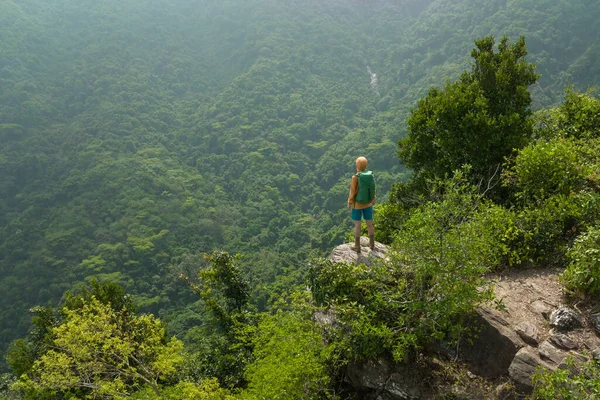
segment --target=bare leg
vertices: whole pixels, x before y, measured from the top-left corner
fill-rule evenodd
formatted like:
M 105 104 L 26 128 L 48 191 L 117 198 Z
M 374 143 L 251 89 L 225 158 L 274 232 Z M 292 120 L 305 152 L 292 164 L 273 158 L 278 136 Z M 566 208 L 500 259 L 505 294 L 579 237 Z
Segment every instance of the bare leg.
M 354 221 L 354 236 L 356 237 L 360 237 L 361 235 L 361 221 Z
M 367 220 L 366 223 L 367 223 L 369 238 L 369 246 L 371 250 L 374 250 L 375 246 L 374 235 L 374 226 L 372 220 Z
M 371 220 L 367 220 L 366 223 L 368 228 L 368 232 L 369 236 L 374 235 L 375 230 L 374 228 L 373 221 Z
M 361 221 L 354 221 L 354 227 L 355 243 L 353 248 L 357 253 L 361 253 L 360 236 Z

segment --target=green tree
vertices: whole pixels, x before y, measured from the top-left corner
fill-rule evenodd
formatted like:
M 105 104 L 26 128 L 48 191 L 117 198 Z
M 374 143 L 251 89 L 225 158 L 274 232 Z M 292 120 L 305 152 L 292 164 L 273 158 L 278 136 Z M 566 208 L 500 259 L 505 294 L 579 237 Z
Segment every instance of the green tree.
M 187 335 L 191 340 L 190 350 L 191 354 L 186 364 L 187 373 L 196 378 L 217 377 L 224 386 L 228 387 L 243 386 L 245 381 L 243 375 L 243 368 L 251 358 L 252 347 L 240 339 L 239 332 L 249 326 L 254 326 L 253 317 L 249 303 L 249 285 L 237 264 L 241 256 L 232 256 L 225 252 L 215 251 L 211 254 L 204 255 L 208 265 L 199 272 L 198 281 L 193 280 L 189 277 L 182 275 L 195 293 L 199 295 L 210 315 L 210 321 L 204 325 L 191 330 Z
M 415 170 L 415 182 L 422 182 L 426 179 L 450 176 L 452 171 L 466 164 L 472 165 L 472 176 L 477 180 L 491 177 L 507 155 L 527 144 L 532 134 L 531 99 L 528 87 L 537 81 L 534 65 L 524 60 L 527 53 L 524 38 L 511 45 L 507 37 L 503 37 L 496 52 L 494 37 L 490 36 L 475 41 L 476 46 L 471 53 L 474 63 L 470 72 L 464 72 L 458 81 L 446 83 L 443 89 L 433 87 L 411 112 L 408 121 L 408 135 L 399 141 L 399 156 L 407 165 Z
M 284 400 L 290 399 L 303 400 L 327 398 L 327 390 L 329 383 L 326 364 L 327 348 L 324 344 L 321 334 L 321 329 L 311 318 L 310 312 L 312 308 L 305 307 L 304 312 L 298 309 L 290 311 L 278 310 L 274 315 L 264 315 L 250 339 L 254 345 L 254 360 L 245 367 L 245 374 L 248 382 L 248 389 L 242 393 L 242 399 L 253 400 L 263 399 Z
M 35 361 L 29 373 L 21 375 L 20 380 L 15 384 L 15 388 L 25 391 L 31 398 L 43 392 L 56 393 L 60 392 L 85 393 L 85 397 L 124 396 L 133 391 L 137 385 L 149 385 L 156 395 L 160 396 L 160 381 L 175 373 L 176 367 L 182 360 L 181 350 L 184 344 L 175 338 L 167 339 L 164 325 L 157 319 L 150 315 L 133 316 L 125 311 L 119 312 L 93 297 L 79 308 L 64 310 L 65 320 L 52 329 L 54 339 L 50 348 Z

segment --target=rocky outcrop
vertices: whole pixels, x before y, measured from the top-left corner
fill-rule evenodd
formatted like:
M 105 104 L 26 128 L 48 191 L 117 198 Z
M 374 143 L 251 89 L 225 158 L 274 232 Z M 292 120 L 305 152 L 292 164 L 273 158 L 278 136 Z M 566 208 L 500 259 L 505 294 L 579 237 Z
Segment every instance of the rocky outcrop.
M 600 359 L 600 340 L 596 333 L 600 334 L 600 314 L 594 314 L 586 318 L 583 313 L 565 306 L 561 287 L 558 281 L 559 270 L 527 270 L 522 271 L 511 271 L 509 275 L 495 277 L 494 285 L 496 300 L 494 304 L 479 308 L 469 324 L 477 332 L 475 336 L 462 341 L 456 348 L 450 349 L 442 345 L 428 350 L 429 354 L 442 353 L 467 365 L 470 375 L 500 382 L 512 381 L 512 385 L 500 384 L 496 390 L 498 398 L 507 398 L 504 393 L 513 385 L 519 393 L 530 393 L 533 389 L 531 377 L 541 367 L 553 370 L 560 368 L 573 368 L 564 361 L 568 358 L 573 358 L 578 362 L 586 361 L 581 351 L 591 352 Z M 364 399 L 395 400 L 426 398 L 426 390 L 418 381 L 407 379 L 411 376 L 410 366 L 396 364 L 385 358 L 353 363 L 346 368 L 346 380 Z M 368 238 L 362 237 L 361 242 L 361 253 L 357 254 L 352 248 L 352 243 L 339 246 L 331 253 L 330 259 L 334 262 L 363 263 L 368 265 L 389 257 L 389 248 L 378 242 L 372 252 L 368 246 Z M 322 323 L 332 325 L 335 319 L 330 315 L 324 314 Z
M 332 262 L 343 262 L 357 264 L 363 264 L 370 265 L 377 259 L 388 259 L 389 247 L 381 243 L 376 242 L 373 250 L 370 249 L 369 244 L 369 239 L 366 237 L 361 237 L 361 252 L 359 253 L 353 250 L 354 243 L 349 243 L 343 244 L 335 248 L 330 255 L 329 258 Z
M 511 378 L 515 383 L 516 389 L 520 392 L 530 392 L 532 389 L 531 377 L 536 371 L 539 366 L 551 368 L 551 366 L 543 362 L 535 350 L 530 347 L 526 347 L 519 350 L 509 367 L 508 372 Z
M 383 357 L 377 359 L 352 363 L 346 367 L 346 376 L 349 382 L 359 393 L 363 393 L 362 398 L 374 398 L 378 400 L 415 400 L 421 398 L 419 387 L 421 383 L 414 380 L 412 372 L 406 371 L 407 366 L 399 366 Z
M 361 399 L 388 400 L 412 400 L 421 398 L 420 389 L 421 382 L 408 378 L 415 375 L 404 365 L 397 365 L 384 356 L 380 358 L 351 363 L 345 367 L 345 379 L 359 394 Z M 335 248 L 329 257 L 332 262 L 340 262 L 371 265 L 378 261 L 388 259 L 389 247 L 376 241 L 373 251 L 369 247 L 369 241 L 368 237 L 361 237 L 361 252 L 359 253 L 353 250 L 353 243 L 344 244 Z M 331 326 L 335 325 L 335 316 L 329 312 L 320 312 L 315 314 L 315 319 L 319 324 Z
M 539 366 L 552 370 L 564 367 L 566 358 L 584 359 L 578 352 L 581 348 L 593 349 L 600 347 L 600 341 L 594 331 L 593 323 L 586 325 L 585 320 L 581 313 L 561 304 L 564 300 L 561 287 L 558 281 L 559 271 L 537 270 L 511 272 L 510 276 L 499 277 L 494 285 L 497 302 L 496 307 L 490 306 L 480 308 L 474 321 L 475 326 L 479 326 L 480 332 L 471 344 L 466 342 L 460 349 L 459 359 L 468 363 L 470 370 L 481 377 L 492 378 L 508 375 L 519 392 L 528 393 L 533 389 L 531 378 Z

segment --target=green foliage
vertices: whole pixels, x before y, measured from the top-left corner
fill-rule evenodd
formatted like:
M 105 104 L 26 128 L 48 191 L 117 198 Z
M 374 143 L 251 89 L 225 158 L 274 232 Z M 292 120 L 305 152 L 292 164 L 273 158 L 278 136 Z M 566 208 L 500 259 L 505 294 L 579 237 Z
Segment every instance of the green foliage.
M 296 309 L 289 311 L 278 310 L 274 315 L 266 315 L 260 320 L 251 340 L 254 347 L 254 360 L 245 367 L 245 374 L 248 381 L 248 388 L 239 396 L 243 399 L 271 399 L 276 400 L 299 399 L 319 399 L 328 398 L 329 377 L 326 362 L 328 354 L 321 335 L 321 328 L 311 320 L 311 315 L 305 311 Z
M 164 388 L 159 397 L 150 387 L 146 387 L 131 396 L 132 399 L 147 400 L 147 399 L 166 400 L 232 400 L 237 399 L 229 391 L 220 387 L 217 379 L 205 379 L 199 383 L 195 383 L 182 381 L 173 386 Z
M 510 245 L 515 256 L 513 264 L 527 263 L 565 265 L 566 261 L 565 252 L 580 232 L 597 224 L 600 208 L 598 168 L 600 167 L 598 132 L 594 126 L 588 125 L 588 121 L 593 120 L 600 109 L 600 101 L 589 94 L 580 94 L 568 90 L 564 104 L 554 109 L 538 113 L 536 135 L 540 138 L 522 149 L 513 160 L 506 163 L 503 183 L 510 191 L 516 217 Z
M 52 344 L 54 339 L 53 328 L 58 325 L 59 321 L 55 311 L 49 307 L 38 307 L 31 308 L 30 312 L 34 314 L 32 318 L 33 327 L 27 339 L 19 339 L 12 343 L 6 355 L 6 359 L 10 367 L 16 376 L 20 376 L 31 370 L 34 363 Z
M 600 137 L 600 99 L 596 98 L 593 91 L 588 91 L 584 93 L 578 93 L 571 87 L 566 89 L 565 99 L 559 107 L 552 109 L 539 111 L 536 116 L 538 125 L 536 134 L 541 137 L 568 137 L 576 139 L 590 139 Z
M 401 159 L 415 171 L 415 179 L 421 181 L 428 178 L 444 178 L 463 165 L 470 164 L 476 181 L 482 178 L 488 179 L 504 158 L 527 143 L 532 133 L 529 86 L 535 83 L 538 77 L 534 70 L 534 65 L 524 60 L 526 53 L 524 37 L 510 46 L 507 37 L 503 38 L 495 52 L 493 35 L 475 41 L 476 47 L 471 54 L 474 60 L 471 72 L 464 72 L 459 80 L 453 83 L 447 82 L 443 90 L 432 88 L 426 97 L 420 101 L 407 120 L 408 135 L 399 142 Z
M 536 372 L 532 379 L 534 386 L 534 392 L 530 398 L 533 400 L 569 400 L 590 399 L 597 398 L 600 393 L 600 364 L 597 360 L 593 360 L 583 363 L 579 362 L 577 363 L 572 359 L 567 359 L 568 368 L 554 371 L 550 371 L 543 369 Z
M 28 373 L 22 375 L 14 387 L 27 393 L 28 398 L 37 398 L 39 393 L 82 393 L 87 397 L 109 396 L 114 397 L 124 396 L 141 383 L 151 386 L 156 395 L 160 396 L 159 382 L 174 374 L 177 366 L 182 360 L 181 352 L 183 344 L 175 338 L 168 339 L 163 324 L 151 315 L 133 316 L 126 311 L 118 312 L 93 297 L 88 302 L 84 302 L 81 307 L 76 309 L 63 309 L 64 320 L 52 329 L 54 338 L 52 345 L 36 360 Z
M 135 314 L 137 309 L 130 296 L 126 294 L 124 288 L 110 281 L 101 282 L 93 278 L 88 284 L 82 285 L 72 291 L 67 292 L 64 296 L 63 309 L 74 310 L 81 308 L 93 298 L 97 299 L 101 303 L 111 307 L 115 312 L 125 312 Z
M 443 182 L 433 190 L 432 196 L 440 196 L 436 202 L 428 202 L 413 210 L 396 237 L 391 260 L 370 266 L 331 263 L 322 259 L 311 266 L 310 287 L 317 304 L 329 307 L 341 321 L 337 339 L 348 357 L 371 357 L 389 350 L 400 361 L 413 350 L 433 340 L 455 340 L 465 332 L 462 319 L 477 305 L 492 298 L 482 274 L 497 265 L 507 254 L 508 248 L 502 241 L 502 234 L 507 230 L 505 214 L 502 208 L 485 201 L 467 181 L 463 172 L 457 171 L 453 179 Z
M 221 384 L 227 387 L 242 387 L 245 381 L 243 374 L 244 366 L 251 360 L 252 346 L 240 338 L 241 333 L 245 328 L 254 326 L 254 315 L 249 304 L 249 286 L 235 262 L 241 259 L 241 255 L 231 256 L 225 252 L 216 251 L 209 255 L 205 255 L 205 260 L 209 263 L 204 269 L 200 270 L 197 282 L 184 276 L 193 291 L 201 298 L 212 318 L 212 323 L 192 330 L 186 335 L 191 342 L 190 351 L 186 361 L 185 373 L 195 379 L 199 378 L 216 377 L 220 380 Z
M 16 379 L 13 375 L 9 374 L 2 374 L 0 377 L 0 399 L 5 400 L 17 400 L 22 399 L 22 396 L 16 391 L 12 389 L 12 385 L 13 385 Z
M 585 168 L 583 155 L 584 151 L 582 144 L 570 139 L 561 139 L 546 141 L 540 141 L 532 143 L 521 150 L 515 158 L 514 163 L 505 177 L 516 191 L 515 197 L 524 204 L 537 201 L 542 201 L 553 195 L 568 195 L 582 189 L 586 183 L 585 179 L 589 173 Z
M 0 3 L 0 293 L 0 351 L 31 327 L 27 311 L 36 303 L 30 336 L 12 344 L 7 358 L 16 374 L 29 376 L 31 387 L 43 385 L 41 376 L 54 365 L 73 362 L 72 370 L 49 370 L 47 378 L 63 385 L 76 384 L 66 373 L 90 364 L 73 353 L 50 353 L 60 334 L 75 343 L 74 322 L 104 332 L 83 314 L 97 301 L 96 314 L 125 319 L 129 327 L 160 336 L 160 325 L 155 319 L 135 316 L 135 308 L 158 315 L 189 344 L 178 375 L 149 384 L 133 377 L 102 383 L 91 389 L 64 389 L 66 397 L 121 390 L 140 398 L 193 398 L 227 398 L 230 394 L 209 377 L 218 377 L 223 387 L 244 386 L 251 378 L 251 393 L 271 393 L 286 387 L 299 396 L 319 396 L 316 384 L 326 384 L 315 328 L 305 316 L 286 311 L 264 319 L 255 342 L 246 340 L 257 324 L 251 303 L 264 310 L 276 296 L 302 281 L 307 253 L 322 253 L 341 242 L 350 224 L 344 206 L 354 157 L 363 153 L 377 173 L 379 198 L 407 172 L 396 160 L 396 144 L 412 104 L 445 79 L 460 78 L 474 35 L 525 33 L 544 76 L 533 89 L 538 104 L 555 104 L 567 80 L 581 87 L 597 81 L 598 47 L 591 32 L 598 31 L 599 9 L 577 1 L 514 2 L 509 8 L 499 2 L 457 1 L 354 2 L 327 0 L 310 5 L 291 0 L 264 3 L 258 0 L 189 0 L 123 1 L 26 0 Z M 335 304 L 345 322 L 341 344 L 354 355 L 379 353 L 379 340 L 398 357 L 432 337 L 456 335 L 457 314 L 482 299 L 471 298 L 476 262 L 483 270 L 505 258 L 536 259 L 539 249 L 563 249 L 572 236 L 564 231 L 592 224 L 598 213 L 598 176 L 592 151 L 584 152 L 585 191 L 574 196 L 561 186 L 540 208 L 504 210 L 454 187 L 461 195 L 451 201 L 427 192 L 439 205 L 405 195 L 404 189 L 394 190 L 395 201 L 377 206 L 378 238 L 404 249 L 391 264 L 370 271 L 348 266 L 324 271 L 320 301 Z M 476 147 L 476 155 L 499 154 L 517 142 L 512 133 L 530 134 L 518 112 L 497 114 L 508 103 L 513 111 L 527 103 L 529 94 L 519 90 L 511 97 L 515 79 L 529 72 L 521 42 L 494 50 L 488 37 L 477 44 L 476 64 L 463 85 L 447 83 L 448 99 L 440 89 L 430 106 L 465 135 L 447 139 L 454 149 Z M 569 95 L 553 126 L 566 133 L 575 120 L 572 136 L 585 141 L 597 135 L 597 103 L 590 96 Z M 181 272 L 192 278 L 201 264 L 197 255 L 218 248 L 247 255 L 244 261 L 214 252 L 196 287 L 200 302 L 177 277 Z M 489 160 L 469 160 L 458 151 L 450 161 L 484 170 Z M 92 283 L 66 296 L 58 313 L 47 306 L 83 281 Z M 378 74 L 378 88 L 371 87 L 367 66 Z M 56 398 L 52 390 L 34 393 L 37 398 Z M 284 344 L 280 350 L 270 341 L 269 332 Z M 298 368 L 284 368 L 272 353 Z M 264 386 L 263 371 L 276 385 Z M 557 182 L 537 185 L 553 191 Z M 460 120 L 461 107 L 472 113 Z M 154 339 L 135 334 L 133 341 Z M 464 262 L 466 271 L 452 274 Z M 499 136 L 501 149 L 491 148 Z M 80 346 L 101 346 L 92 340 Z M 109 279 L 128 289 L 129 296 Z M 161 347 L 170 343 L 164 332 Z M 162 361 L 157 369 L 170 370 Z
M 581 88 L 598 83 L 598 46 L 591 32 L 599 31 L 600 11 L 582 1 L 514 2 L 506 8 L 500 2 L 458 1 L 349 2 L 344 0 L 324 0 L 308 7 L 303 2 L 280 0 L 265 7 L 261 0 L 198 0 L 117 1 L 25 0 L 0 3 L 0 293 L 0 352 L 31 328 L 27 311 L 34 305 L 56 304 L 64 292 L 84 281 L 110 279 L 125 287 L 141 310 L 169 318 L 179 336 L 207 315 L 194 316 L 187 306 L 192 296 L 171 273 L 185 255 L 209 252 L 216 248 L 247 255 L 244 263 L 260 308 L 268 305 L 271 284 L 288 281 L 285 272 L 291 270 L 301 277 L 310 251 L 323 253 L 342 242 L 351 222 L 343 209 L 354 157 L 364 154 L 377 174 L 379 198 L 407 172 L 396 160 L 396 142 L 404 133 L 404 121 L 414 104 L 432 86 L 442 87 L 445 78 L 457 79 L 466 67 L 474 38 L 490 34 L 526 35 L 531 56 L 544 75 L 532 90 L 537 105 L 556 105 L 567 81 Z M 367 66 L 378 76 L 378 87 L 371 87 Z M 392 241 L 392 229 L 377 231 L 387 241 Z M 398 209 L 399 220 L 389 218 L 391 226 L 399 226 L 404 216 Z
M 511 232 L 511 239 L 509 244 L 515 256 L 512 260 L 513 264 L 517 265 L 522 263 L 526 264 L 543 265 L 549 264 L 562 265 L 564 261 L 564 252 L 569 242 L 577 231 L 583 216 L 583 197 L 575 195 L 554 195 L 546 200 L 524 208 L 516 213 L 514 228 Z
M 578 292 L 584 292 L 592 295 L 596 295 L 600 294 L 600 227 L 591 227 L 585 232 L 578 236 L 573 245 L 567 252 L 567 257 L 569 261 L 566 269 L 562 275 L 561 280 L 567 289 Z

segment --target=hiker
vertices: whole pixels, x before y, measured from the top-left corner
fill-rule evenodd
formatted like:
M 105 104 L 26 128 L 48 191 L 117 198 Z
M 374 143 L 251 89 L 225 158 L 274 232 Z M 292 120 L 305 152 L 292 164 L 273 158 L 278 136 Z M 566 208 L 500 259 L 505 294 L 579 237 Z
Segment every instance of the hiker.
M 369 242 L 369 246 L 373 251 L 374 247 L 374 226 L 372 221 L 373 215 L 373 205 L 375 205 L 375 183 L 372 172 L 366 170 L 367 166 L 367 159 L 364 157 L 358 157 L 355 162 L 357 174 L 353 175 L 350 185 L 350 192 L 348 200 L 348 209 L 352 209 L 352 219 L 354 222 L 354 228 L 355 244 L 353 248 L 357 253 L 361 253 L 360 239 L 361 219 L 364 218 L 368 228 Z

